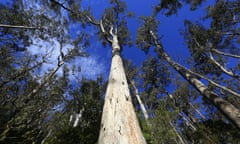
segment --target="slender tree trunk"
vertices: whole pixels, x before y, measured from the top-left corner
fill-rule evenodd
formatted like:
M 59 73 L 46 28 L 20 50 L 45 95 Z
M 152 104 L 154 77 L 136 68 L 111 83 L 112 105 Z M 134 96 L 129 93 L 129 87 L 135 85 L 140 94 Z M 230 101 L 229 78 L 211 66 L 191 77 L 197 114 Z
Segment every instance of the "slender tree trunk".
M 219 96 L 214 92 L 210 90 L 199 80 L 189 72 L 189 70 L 183 67 L 177 63 L 172 60 L 164 51 L 162 47 L 158 42 L 156 35 L 151 31 L 150 32 L 150 33 L 154 40 L 154 43 L 158 50 L 159 54 L 160 55 L 179 73 L 192 85 L 201 93 L 201 95 L 208 99 L 211 102 L 216 106 L 218 110 L 219 110 L 231 121 L 239 128 L 240 128 L 240 110 L 238 109 L 230 103 Z
M 99 144 L 146 144 L 145 140 L 142 134 L 135 112 L 133 107 L 127 82 L 123 66 L 122 60 L 119 54 L 120 50 L 120 45 L 119 47 L 117 36 L 114 34 L 112 44 L 113 52 L 111 68 L 110 73 L 109 80 L 106 93 L 105 100 L 102 117 L 100 133 L 98 141 Z
M 199 115 L 203 120 L 206 120 L 205 116 L 194 106 L 193 105 L 193 104 L 189 102 L 189 104 Z
M 185 143 L 183 139 L 176 129 L 172 122 L 170 120 L 169 122 L 170 126 L 171 126 L 178 138 L 181 144 L 185 144 Z M 178 144 L 178 141 L 177 142 Z
M 148 113 L 142 101 L 138 92 L 138 90 L 135 85 L 134 81 L 131 81 L 131 83 L 135 91 L 135 95 L 139 104 L 142 111 L 144 117 L 147 122 L 149 118 L 149 117 Z

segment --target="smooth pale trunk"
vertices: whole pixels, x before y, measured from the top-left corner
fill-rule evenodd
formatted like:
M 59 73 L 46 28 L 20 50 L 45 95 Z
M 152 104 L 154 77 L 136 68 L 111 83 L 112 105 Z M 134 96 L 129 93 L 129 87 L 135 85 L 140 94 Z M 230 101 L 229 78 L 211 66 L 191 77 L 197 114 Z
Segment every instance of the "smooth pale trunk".
M 126 78 L 123 66 L 121 57 L 118 55 L 114 55 L 112 58 L 112 62 L 109 80 L 106 93 L 105 100 L 102 117 L 100 133 L 98 143 L 101 144 L 144 144 L 146 143 L 141 131 L 135 112 L 132 103 Z

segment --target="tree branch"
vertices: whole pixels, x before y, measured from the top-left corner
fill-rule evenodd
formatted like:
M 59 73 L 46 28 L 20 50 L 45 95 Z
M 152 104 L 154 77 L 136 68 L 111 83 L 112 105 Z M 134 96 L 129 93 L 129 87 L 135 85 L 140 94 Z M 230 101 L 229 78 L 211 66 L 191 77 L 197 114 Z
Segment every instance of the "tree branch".
M 49 0 L 52 2 L 60 6 L 64 9 L 72 13 L 76 14 L 78 13 L 76 13 L 72 10 L 69 8 L 65 6 L 61 3 L 55 0 Z
M 100 30 L 104 35 L 106 40 L 110 43 L 112 43 L 112 40 L 108 37 L 103 25 L 102 19 L 101 18 L 100 23 L 97 22 L 90 17 L 91 16 L 85 15 L 86 18 L 91 24 L 99 26 Z M 65 6 L 61 3 L 55 0 L 49 0 L 52 2 L 58 5 L 64 9 L 74 14 L 80 14 L 75 12 L 69 8 Z
M 211 84 L 225 91 L 226 92 L 227 92 L 235 96 L 240 97 L 240 93 L 239 95 L 238 93 L 234 91 L 219 84 L 202 75 L 192 71 L 188 69 L 182 65 L 178 64 L 179 67 L 181 67 L 186 70 L 191 74 L 206 80 L 207 81 Z
M 235 58 L 240 59 L 240 55 L 236 55 L 228 53 L 222 52 L 216 49 L 212 48 L 211 51 L 217 54 L 223 55 L 226 56 Z
M 41 29 L 41 27 L 36 27 L 26 26 L 14 25 L 0 24 L 0 27 L 7 28 L 11 28 L 24 29 Z
M 106 40 L 110 43 L 112 43 L 112 41 L 108 36 L 103 25 L 102 19 L 101 18 L 99 25 L 101 31 L 104 35 Z M 110 32 L 110 34 L 111 34 L 111 33 Z
M 224 73 L 234 78 L 238 78 L 236 79 L 240 80 L 240 77 L 232 72 L 231 70 L 227 70 L 226 68 L 216 61 L 212 55 L 211 51 L 210 54 L 209 52 L 210 58 L 214 64 L 218 66 Z

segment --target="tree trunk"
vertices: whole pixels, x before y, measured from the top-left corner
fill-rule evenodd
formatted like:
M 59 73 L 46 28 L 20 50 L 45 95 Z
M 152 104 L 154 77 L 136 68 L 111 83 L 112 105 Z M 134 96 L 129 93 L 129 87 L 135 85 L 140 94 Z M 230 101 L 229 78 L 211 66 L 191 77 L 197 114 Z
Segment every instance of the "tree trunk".
M 139 104 L 142 111 L 144 117 L 148 124 L 148 122 L 149 116 L 147 111 L 142 101 L 138 92 L 138 90 L 135 85 L 134 81 L 131 81 L 131 83 L 135 91 L 135 95 Z
M 120 46 L 119 46 L 117 37 L 118 36 L 114 35 L 112 43 L 113 52 L 111 68 L 110 73 L 109 80 L 106 93 L 105 100 L 102 117 L 100 133 L 98 141 L 99 144 L 146 144 L 145 140 L 142 134 L 135 112 L 133 107 L 127 82 L 121 58 L 119 54 L 120 50 Z
M 154 43 L 158 50 L 157 51 L 159 55 L 160 55 L 179 73 L 192 85 L 201 93 L 201 95 L 208 99 L 211 102 L 216 106 L 218 110 L 219 110 L 231 121 L 239 128 L 240 128 L 240 110 L 238 109 L 230 103 L 219 96 L 214 92 L 210 90 L 199 80 L 194 76 L 191 74 L 190 70 L 187 69 L 183 67 L 177 63 L 172 60 L 164 51 L 162 47 L 158 42 L 156 35 L 151 31 L 150 32 L 150 33 L 154 40 Z

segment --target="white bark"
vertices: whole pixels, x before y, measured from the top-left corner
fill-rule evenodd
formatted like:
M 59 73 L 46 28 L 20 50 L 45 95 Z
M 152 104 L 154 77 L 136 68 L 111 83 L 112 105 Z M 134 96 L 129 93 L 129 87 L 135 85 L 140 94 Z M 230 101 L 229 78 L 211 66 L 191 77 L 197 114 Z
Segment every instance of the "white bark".
M 80 113 L 76 113 L 70 116 L 70 122 L 72 122 L 74 116 L 75 121 L 74 119 L 73 128 L 74 126 L 74 128 L 78 126 L 79 121 L 82 117 L 82 114 L 84 110 L 84 106 L 79 112 Z
M 106 93 L 105 100 L 102 117 L 100 133 L 98 141 L 99 144 L 146 144 L 145 140 L 142 134 L 135 112 L 132 103 L 128 86 L 121 58 L 120 55 L 116 54 L 117 55 L 113 55 L 110 73 L 109 80 Z M 118 45 L 117 36 L 113 34 L 113 41 L 112 45 L 113 51 L 120 50 L 120 46 Z

